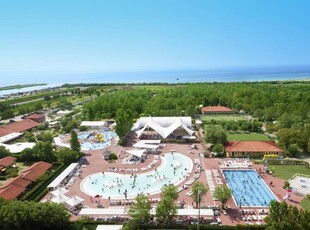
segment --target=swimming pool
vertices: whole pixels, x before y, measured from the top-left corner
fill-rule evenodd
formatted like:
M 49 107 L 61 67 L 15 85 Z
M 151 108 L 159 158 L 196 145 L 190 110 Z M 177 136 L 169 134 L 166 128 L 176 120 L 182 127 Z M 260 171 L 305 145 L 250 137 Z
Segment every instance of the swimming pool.
M 237 206 L 250 207 L 248 206 L 264 207 L 269 206 L 271 200 L 278 200 L 271 190 L 265 183 L 258 175 L 255 170 L 222 170 L 230 189 L 232 190 L 232 194 L 235 202 Z
M 161 188 L 165 185 L 170 183 L 177 185 L 186 179 L 186 174 L 191 172 L 193 167 L 193 161 L 188 157 L 179 153 L 168 153 L 161 156 L 161 163 L 159 167 L 149 172 L 137 174 L 129 174 L 110 172 L 99 172 L 88 176 L 83 179 L 80 185 L 81 191 L 93 197 L 99 195 L 106 199 L 109 197 L 112 199 L 125 199 L 124 193 L 127 192 L 127 198 L 135 198 L 139 193 L 143 193 L 147 195 L 152 195 L 161 192 Z
M 81 144 L 81 149 L 85 151 L 86 150 L 94 150 L 106 148 L 111 145 L 111 139 L 117 137 L 117 135 L 114 131 L 106 130 L 99 130 L 101 131 L 93 132 L 95 131 L 90 131 L 82 132 L 78 134 L 78 138 L 79 140 L 83 140 Z M 102 136 L 103 140 L 101 141 L 97 141 L 96 135 L 99 134 Z

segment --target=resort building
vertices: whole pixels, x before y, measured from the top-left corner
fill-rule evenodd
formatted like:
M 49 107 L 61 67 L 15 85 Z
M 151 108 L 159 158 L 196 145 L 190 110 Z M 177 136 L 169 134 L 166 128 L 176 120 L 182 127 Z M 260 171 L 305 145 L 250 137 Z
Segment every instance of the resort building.
M 73 112 L 69 110 L 59 110 L 56 114 L 58 115 L 56 116 L 61 116 L 62 117 L 67 115 Z
M 192 127 L 191 117 L 142 117 L 133 125 L 132 131 L 135 131 L 138 137 L 144 139 L 168 139 L 166 138 L 177 139 L 187 138 L 192 139 L 190 138 L 196 139 L 193 135 L 195 132 Z
M 22 171 L 19 176 L 10 180 L 1 186 L 0 187 L 0 197 L 1 197 L 7 200 L 11 200 L 13 199 L 20 198 L 27 189 L 30 188 L 33 183 L 51 167 L 52 165 L 48 163 L 41 161 L 34 164 L 30 167 Z
M 7 124 L 0 127 L 0 143 L 3 143 L 8 142 L 17 138 L 21 136 L 23 131 L 28 131 L 38 126 L 42 123 L 46 121 L 46 115 L 42 113 L 36 113 L 38 114 L 34 114 L 24 117 L 22 120 L 10 123 Z
M 24 119 L 30 119 L 37 122 L 42 123 L 46 121 L 46 115 L 43 113 L 34 113 L 36 114 L 32 114 L 28 116 L 24 117 Z
M 234 112 L 231 108 L 223 106 L 210 106 L 206 107 L 202 107 L 202 114 L 227 114 L 234 113 Z
M 12 133 L 18 133 L 26 131 L 38 126 L 40 123 L 37 122 L 31 119 L 22 119 L 24 120 L 14 122 L 4 125 L 0 127 L 0 137 L 2 137 L 8 135 Z
M 284 151 L 273 142 L 271 141 L 230 141 L 225 145 L 226 153 L 227 157 L 254 157 L 261 158 L 266 154 L 276 154 L 278 155 L 283 153 Z
M 6 156 L 8 157 L 5 157 L 1 159 L 0 160 L 0 174 L 4 172 L 7 168 L 11 167 L 16 161 L 16 158 L 11 156 Z

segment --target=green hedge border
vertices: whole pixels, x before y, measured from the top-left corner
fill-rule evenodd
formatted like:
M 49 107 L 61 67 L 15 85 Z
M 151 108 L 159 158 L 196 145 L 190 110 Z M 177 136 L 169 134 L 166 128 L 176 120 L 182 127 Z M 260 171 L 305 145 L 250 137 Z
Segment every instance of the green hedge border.
M 219 225 L 201 224 L 200 226 L 199 224 L 199 229 L 202 230 L 208 229 L 209 230 L 228 230 L 232 229 L 239 230 L 265 230 L 265 226 L 263 225 L 239 225 L 235 226 Z M 148 230 L 163 229 L 167 230 L 172 229 L 180 229 L 178 230 L 184 229 L 191 230 L 195 230 L 197 229 L 197 225 L 195 224 L 191 224 L 193 225 L 142 225 L 138 226 L 138 229 L 143 230 Z

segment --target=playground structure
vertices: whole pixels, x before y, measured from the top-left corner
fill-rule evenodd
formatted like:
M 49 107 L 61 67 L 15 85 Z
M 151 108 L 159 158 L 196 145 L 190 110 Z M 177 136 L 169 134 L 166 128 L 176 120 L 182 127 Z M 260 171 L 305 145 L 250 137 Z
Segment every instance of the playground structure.
M 94 139 L 98 142 L 102 142 L 101 143 L 105 141 L 102 134 L 101 133 L 97 133 L 96 135 L 95 133 L 95 138 L 97 139 Z

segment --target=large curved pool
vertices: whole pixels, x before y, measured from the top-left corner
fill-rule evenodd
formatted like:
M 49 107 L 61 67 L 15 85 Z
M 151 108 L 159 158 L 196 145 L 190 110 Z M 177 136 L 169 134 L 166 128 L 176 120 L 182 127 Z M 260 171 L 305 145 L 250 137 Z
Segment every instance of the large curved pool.
M 127 194 L 127 198 L 134 198 L 142 192 L 147 195 L 152 195 L 161 192 L 161 189 L 164 185 L 171 184 L 177 185 L 186 179 L 187 174 L 191 172 L 193 168 L 193 161 L 188 157 L 179 153 L 168 153 L 161 156 L 161 163 L 159 167 L 149 172 L 136 174 L 127 174 L 111 172 L 104 172 L 106 173 L 99 172 L 88 176 L 83 179 L 80 185 L 81 190 L 88 195 L 93 197 L 99 195 L 106 199 L 110 197 L 112 199 L 125 199 L 125 193 Z

